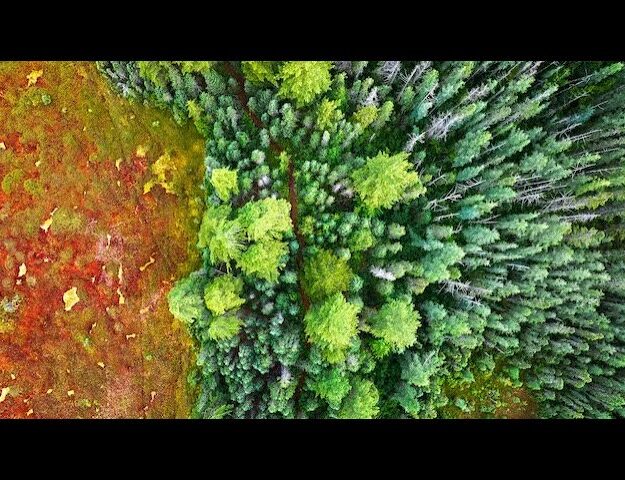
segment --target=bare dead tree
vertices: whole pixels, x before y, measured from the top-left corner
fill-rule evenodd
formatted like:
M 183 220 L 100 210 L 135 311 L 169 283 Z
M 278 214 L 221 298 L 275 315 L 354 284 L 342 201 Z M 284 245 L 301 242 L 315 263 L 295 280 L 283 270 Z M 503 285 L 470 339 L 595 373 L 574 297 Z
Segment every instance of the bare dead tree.
M 412 152 L 416 143 L 423 143 L 424 141 L 425 136 L 425 132 L 423 132 L 419 134 L 412 133 L 410 134 L 407 142 L 404 148 L 404 151 L 408 152 Z
M 451 294 L 461 293 L 469 296 L 472 298 L 487 296 L 491 293 L 488 289 L 483 288 L 474 286 L 469 282 L 461 282 L 449 280 L 442 281 L 443 286 L 441 292 L 444 288 L 444 290 Z
M 352 62 L 350 61 L 334 61 L 333 63 L 336 70 L 343 72 L 350 73 L 351 73 L 352 69 Z
M 463 103 L 471 103 L 476 101 L 483 97 L 488 93 L 490 89 L 488 85 L 485 83 L 471 89 L 468 93 Z
M 378 104 L 378 91 L 377 86 L 374 86 L 370 91 L 367 97 L 362 103 L 363 106 L 375 105 L 376 107 Z
M 418 63 L 409 74 L 400 74 L 400 81 L 402 82 L 402 86 L 397 95 L 397 101 L 401 98 L 406 88 L 410 85 L 417 81 L 430 66 L 432 62 L 428 61 Z
M 382 79 L 385 83 L 390 85 L 394 82 L 401 70 L 401 61 L 385 61 L 378 67 L 377 73 Z
M 440 210 L 443 208 L 449 208 L 447 207 L 440 207 L 440 203 L 441 204 L 448 202 L 452 203 L 462 198 L 462 196 L 457 190 L 457 184 L 446 194 L 443 197 L 432 200 L 428 203 L 426 207 L 435 211 Z
M 506 264 L 513 270 L 524 271 L 526 271 L 530 269 L 530 267 L 526 265 L 515 263 L 510 263 Z
M 549 213 L 582 208 L 587 204 L 587 200 L 576 198 L 569 194 L 564 194 L 556 198 L 551 200 L 547 202 L 542 210 L 543 213 Z
M 447 112 L 439 115 L 434 118 L 426 132 L 426 135 L 431 138 L 440 139 L 445 139 L 450 129 L 462 119 L 463 115 L 456 113 Z
M 563 216 L 562 219 L 565 220 L 573 222 L 578 222 L 585 223 L 589 221 L 591 221 L 599 217 L 599 214 L 591 213 L 582 213 L 580 214 L 567 216 Z
M 395 275 L 391 272 L 380 267 L 374 267 L 371 267 L 370 272 L 374 277 L 385 280 L 390 281 L 395 281 L 396 279 Z
M 456 185 L 457 190 L 458 188 L 458 193 L 462 194 L 466 193 L 469 189 L 474 188 L 480 185 L 491 183 L 489 182 L 491 181 L 487 182 L 481 178 L 475 178 Z

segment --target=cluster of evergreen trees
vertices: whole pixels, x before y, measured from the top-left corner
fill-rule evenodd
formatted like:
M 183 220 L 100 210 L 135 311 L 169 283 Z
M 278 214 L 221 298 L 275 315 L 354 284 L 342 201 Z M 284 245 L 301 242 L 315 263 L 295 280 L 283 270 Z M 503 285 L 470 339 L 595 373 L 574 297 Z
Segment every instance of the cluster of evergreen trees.
M 471 413 L 473 399 L 449 396 L 455 385 L 471 384 L 477 375 L 495 374 L 528 391 L 538 403 L 540 417 L 625 417 L 625 267 L 623 217 L 625 209 L 625 71 L 621 63 L 587 62 L 352 62 L 99 62 L 99 68 L 122 95 L 169 109 L 179 122 L 192 121 L 206 138 L 205 214 L 197 237 L 205 268 L 178 282 L 169 297 L 171 312 L 188 324 L 199 346 L 197 381 L 201 391 L 195 412 L 199 416 L 334 418 L 436 417 L 449 404 Z

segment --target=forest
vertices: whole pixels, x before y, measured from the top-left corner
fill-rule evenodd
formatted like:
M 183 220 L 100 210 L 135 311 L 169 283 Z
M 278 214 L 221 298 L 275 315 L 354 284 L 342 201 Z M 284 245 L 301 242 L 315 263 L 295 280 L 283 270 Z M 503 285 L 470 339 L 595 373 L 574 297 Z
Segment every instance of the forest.
M 625 71 L 621 62 L 469 61 L 101 61 L 96 66 L 120 97 L 164 110 L 180 125 L 192 125 L 204 140 L 201 218 L 197 221 L 197 244 L 202 267 L 176 282 L 167 294 L 170 313 L 191 332 L 197 357 L 188 379 L 195 393 L 194 418 L 332 418 L 341 419 L 406 418 L 616 418 L 625 416 L 625 161 Z

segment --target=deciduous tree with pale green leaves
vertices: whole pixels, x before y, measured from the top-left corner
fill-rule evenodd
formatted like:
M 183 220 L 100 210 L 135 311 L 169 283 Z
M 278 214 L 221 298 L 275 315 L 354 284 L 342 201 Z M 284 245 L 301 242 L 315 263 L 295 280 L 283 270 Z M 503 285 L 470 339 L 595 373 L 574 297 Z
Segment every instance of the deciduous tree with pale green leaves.
M 329 363 L 339 363 L 345 356 L 345 352 L 357 331 L 358 321 L 357 316 L 360 310 L 358 306 L 346 301 L 344 295 L 336 293 L 326 300 L 310 309 L 304 319 L 306 335 L 312 343 L 320 348 Z
M 313 300 L 321 300 L 337 292 L 343 292 L 347 290 L 353 274 L 346 260 L 337 257 L 330 252 L 323 250 L 316 254 L 308 257 L 305 264 L 303 272 L 303 281 L 306 290 Z
M 283 98 L 294 101 L 298 108 L 308 105 L 319 95 L 327 91 L 330 86 L 331 80 L 330 71 L 332 67 L 332 62 L 312 61 L 304 61 L 302 62 L 286 62 L 280 69 L 279 77 L 280 79 L 280 86 L 278 91 L 278 95 Z
M 242 322 L 240 319 L 233 315 L 225 315 L 212 318 L 207 331 L 208 338 L 217 341 L 226 340 L 235 336 L 239 333 Z
M 364 165 L 352 173 L 351 177 L 354 183 L 354 187 L 364 206 L 373 211 L 385 208 L 389 208 L 402 199 L 407 192 L 411 191 L 413 198 L 423 194 L 426 189 L 422 184 L 417 173 L 413 170 L 411 164 L 407 161 L 409 153 L 401 152 L 391 156 L 386 153 L 380 152 L 376 156 L 367 159 Z
M 246 302 L 240 295 L 244 286 L 242 280 L 231 275 L 223 275 L 217 277 L 208 283 L 204 289 L 204 301 L 207 308 L 215 315 L 220 315 L 226 312 L 237 308 Z
M 238 179 L 236 170 L 230 170 L 226 168 L 219 168 L 213 170 L 211 174 L 211 183 L 220 199 L 226 202 L 230 199 L 231 195 L 239 193 L 238 182 L 237 184 Z

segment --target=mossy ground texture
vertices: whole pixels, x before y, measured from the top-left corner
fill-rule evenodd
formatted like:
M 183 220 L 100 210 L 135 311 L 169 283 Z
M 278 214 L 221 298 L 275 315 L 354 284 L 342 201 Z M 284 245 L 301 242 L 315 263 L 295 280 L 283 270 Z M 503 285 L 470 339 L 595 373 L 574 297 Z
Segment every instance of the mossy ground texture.
M 166 296 L 173 282 L 199 267 L 199 257 L 195 246 L 202 207 L 200 190 L 203 176 L 203 141 L 193 127 L 179 127 L 168 114 L 117 97 L 92 64 L 68 62 L 0 62 L 0 339 L 0 418 L 134 418 L 187 417 L 194 397 L 185 378 L 194 357 L 187 331 L 169 314 Z

